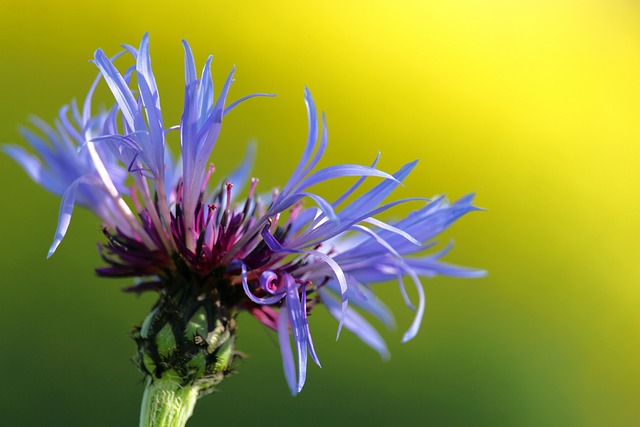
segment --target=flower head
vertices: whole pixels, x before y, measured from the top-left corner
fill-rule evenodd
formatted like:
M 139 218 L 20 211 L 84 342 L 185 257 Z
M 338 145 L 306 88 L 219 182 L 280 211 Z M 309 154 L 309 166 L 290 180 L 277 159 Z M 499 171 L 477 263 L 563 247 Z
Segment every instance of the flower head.
M 286 380 L 293 395 L 301 390 L 305 382 L 308 356 L 319 365 L 308 321 L 309 311 L 322 304 L 338 320 L 338 335 L 344 326 L 383 356 L 388 358 L 388 348 L 378 332 L 358 311 L 368 313 L 388 326 L 394 325 L 393 315 L 371 290 L 374 283 L 396 281 L 408 306 L 417 312 L 403 339 L 407 342 L 417 334 L 424 312 L 424 290 L 420 279 L 437 275 L 477 278 L 485 273 L 443 263 L 441 259 L 450 248 L 430 253 L 435 237 L 464 214 L 476 210 L 470 195 L 450 204 L 443 197 L 387 200 L 417 164 L 411 161 L 392 174 L 377 169 L 379 154 L 372 165 L 342 164 L 316 169 L 328 145 L 328 134 L 324 115 L 319 119 L 310 91 L 304 90 L 309 130 L 302 157 L 287 182 L 269 199 L 258 196 L 258 180 L 249 175 L 255 152 L 251 145 L 237 169 L 214 186 L 210 185 L 215 169 L 209 161 L 225 116 L 243 100 L 264 94 L 249 95 L 229 104 L 227 99 L 235 70 L 230 73 L 216 98 L 208 58 L 199 77 L 190 48 L 185 41 L 185 99 L 180 124 L 169 128 L 165 123 L 149 54 L 149 42 L 146 34 L 138 49 L 127 45 L 124 52 L 111 59 L 98 49 L 93 61 L 100 72 L 86 99 L 81 113 L 75 104 L 62 109 L 54 128 L 34 119 L 41 135 L 25 129 L 23 133 L 37 155 L 16 146 L 3 147 L 36 182 L 62 198 L 58 225 L 50 254 L 56 250 L 67 230 L 75 203 L 92 210 L 103 221 L 106 240 L 100 249 L 107 266 L 96 269 L 102 277 L 137 277 L 137 284 L 126 289 L 133 292 L 158 291 L 160 300 L 137 334 L 141 368 L 155 379 L 170 370 L 188 382 L 214 373 L 213 367 L 229 349 L 220 344 L 234 332 L 234 314 L 244 310 L 278 334 Z M 335 200 L 328 200 L 313 191 L 317 184 L 343 177 L 355 177 L 357 181 Z M 92 92 L 102 79 L 108 86 L 116 102 L 109 111 L 92 112 Z M 383 212 L 410 201 L 420 206 L 407 217 L 386 222 L 378 218 Z M 166 142 L 166 133 L 174 131 L 180 133 L 180 155 L 177 162 Z M 124 53 L 134 57 L 135 65 L 121 72 L 113 63 Z M 417 308 L 410 302 L 403 281 L 410 280 L 418 294 Z M 372 189 L 361 191 L 364 180 L 378 180 Z M 237 197 L 248 184 L 248 196 L 242 201 Z

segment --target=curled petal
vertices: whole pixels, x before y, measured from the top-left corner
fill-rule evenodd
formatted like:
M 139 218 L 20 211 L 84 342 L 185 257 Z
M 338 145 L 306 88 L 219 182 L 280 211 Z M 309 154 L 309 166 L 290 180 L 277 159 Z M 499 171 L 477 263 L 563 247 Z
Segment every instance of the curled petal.
M 272 271 L 266 271 L 262 273 L 259 281 L 260 283 L 260 287 L 264 290 L 272 294 L 276 293 L 278 289 L 278 283 L 277 285 L 278 278 L 277 274 Z
M 242 273 L 241 273 L 243 288 L 248 298 L 252 301 L 258 304 L 265 305 L 273 304 L 283 299 L 286 294 L 277 295 L 265 298 L 258 297 L 253 294 L 250 289 L 248 283 L 247 276 L 247 272 L 246 265 L 242 262 Z

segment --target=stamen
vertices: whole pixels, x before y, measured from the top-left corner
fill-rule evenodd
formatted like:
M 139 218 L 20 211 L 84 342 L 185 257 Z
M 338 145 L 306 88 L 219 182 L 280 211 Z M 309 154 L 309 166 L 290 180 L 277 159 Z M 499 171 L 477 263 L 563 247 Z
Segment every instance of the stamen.
M 297 218 L 302 210 L 302 201 L 297 201 L 290 210 L 289 217 L 285 225 L 288 226 L 294 223 L 294 222 Z
M 280 213 L 277 213 L 273 218 L 271 221 L 270 227 L 270 231 L 273 233 L 277 229 L 277 225 L 280 217 Z
M 135 207 L 138 212 L 142 211 L 142 206 L 140 203 L 136 189 L 138 189 L 137 188 L 134 184 L 129 187 L 132 201 Z
M 252 178 L 248 197 L 249 199 L 253 199 L 255 191 L 256 188 L 259 181 L 259 179 L 257 178 Z
M 217 231 L 217 227 L 210 227 L 210 221 L 214 216 L 215 211 L 218 210 L 218 206 L 215 204 L 209 204 L 208 207 L 209 211 L 206 224 L 205 225 L 204 231 L 210 233 L 207 239 L 207 243 L 211 249 L 217 241 L 218 235 Z
M 126 221 L 149 248 L 154 249 L 157 247 L 156 245 L 146 232 L 140 225 L 135 216 L 116 188 L 92 141 L 87 141 L 87 147 L 93 164 L 108 194 L 113 200 Z
M 215 171 L 215 165 L 212 163 L 210 163 L 209 168 L 208 166 L 207 171 L 204 179 L 203 184 L 201 191 L 203 194 L 206 190 L 207 185 L 210 179 L 210 178 Z
M 208 211 L 207 218 L 205 224 L 203 228 L 205 230 L 208 228 L 212 217 L 213 217 L 214 213 L 218 208 L 218 206 L 214 204 L 209 204 L 208 207 Z
M 227 181 L 226 186 L 226 214 L 228 215 L 230 214 L 231 206 L 231 191 L 233 187 L 233 183 Z

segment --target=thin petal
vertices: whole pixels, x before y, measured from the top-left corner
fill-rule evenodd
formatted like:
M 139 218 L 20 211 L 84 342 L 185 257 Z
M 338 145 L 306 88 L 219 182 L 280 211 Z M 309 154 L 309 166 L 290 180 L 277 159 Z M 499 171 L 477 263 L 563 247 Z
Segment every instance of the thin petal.
M 341 196 L 333 203 L 333 206 L 336 207 L 340 205 L 347 198 L 365 181 L 367 177 L 363 176 L 357 180 L 355 184 L 351 187 Z M 376 158 L 370 167 L 375 168 L 380 158 L 381 154 L 379 151 Z
M 225 108 L 224 111 L 223 115 L 227 114 L 233 109 L 241 103 L 249 99 L 256 97 L 273 97 L 277 96 L 275 94 L 258 93 L 245 96 L 235 101 Z
M 384 340 L 372 325 L 352 308 L 349 308 L 344 321 L 345 328 L 351 331 L 366 344 L 378 352 L 384 360 L 390 359 L 390 354 Z M 340 319 L 341 315 L 341 311 L 340 304 L 324 290 L 320 288 L 319 292 L 321 296 L 323 304 L 334 318 Z
M 251 291 L 248 284 L 247 276 L 247 272 L 246 265 L 242 262 L 242 270 L 241 274 L 243 287 L 246 295 L 254 302 L 258 304 L 264 305 L 268 305 L 273 304 L 283 299 L 285 295 L 281 294 L 264 298 L 256 297 Z
M 296 187 L 296 191 L 300 192 L 309 187 L 328 180 L 340 177 L 351 176 L 370 176 L 379 177 L 398 182 L 395 177 L 385 172 L 366 166 L 354 164 L 344 164 L 327 167 L 312 174 L 300 182 Z
M 316 143 L 318 134 L 317 123 L 317 115 L 314 101 L 309 90 L 305 86 L 305 102 L 307 110 L 308 120 L 308 137 L 303 154 L 289 180 L 282 190 L 283 195 L 289 193 L 294 186 L 302 179 L 305 173 L 305 168 L 314 150 Z
M 418 293 L 419 301 L 417 310 L 413 321 L 410 327 L 404 335 L 402 341 L 404 343 L 412 339 L 416 336 L 418 332 L 424 315 L 425 305 L 425 295 L 424 290 L 422 284 L 416 274 L 412 272 L 409 272 Z
M 289 317 L 293 334 L 293 338 L 296 346 L 298 359 L 298 375 L 297 392 L 301 391 L 306 380 L 307 360 L 308 355 L 307 350 L 307 337 L 304 316 L 302 313 L 303 308 L 300 302 L 299 297 L 298 289 L 294 282 L 294 279 L 289 275 L 285 273 L 284 279 L 287 283 L 286 302 L 285 306 Z
M 112 92 L 120 108 L 125 119 L 131 128 L 135 128 L 135 118 L 138 113 L 138 108 L 137 103 L 127 84 L 122 76 L 100 48 L 95 53 L 95 62 Z
M 43 169 L 42 164 L 38 158 L 19 146 L 13 145 L 2 145 L 2 151 L 11 157 L 18 163 L 34 182 L 44 186 L 48 183 L 43 179 Z
M 78 187 L 81 183 L 87 183 L 92 181 L 96 182 L 91 177 L 83 176 L 75 180 L 71 184 L 62 196 L 57 228 L 55 233 L 53 242 L 48 252 L 47 258 L 51 257 L 63 239 L 68 229 L 70 223 L 73 210 L 75 203 L 76 194 Z
M 283 364 L 284 374 L 289 388 L 294 396 L 298 393 L 298 390 L 296 381 L 295 364 L 291 347 L 289 335 L 289 326 L 288 311 L 285 303 L 280 310 L 278 322 L 278 335 Z

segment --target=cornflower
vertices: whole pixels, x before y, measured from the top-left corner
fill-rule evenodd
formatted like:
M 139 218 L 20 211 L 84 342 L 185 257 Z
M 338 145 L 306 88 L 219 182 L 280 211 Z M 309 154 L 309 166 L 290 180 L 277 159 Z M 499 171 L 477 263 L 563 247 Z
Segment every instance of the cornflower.
M 414 160 L 392 174 L 377 169 L 379 154 L 371 165 L 342 164 L 316 169 L 329 143 L 324 114 L 319 121 L 313 98 L 306 88 L 304 93 L 309 129 L 303 155 L 283 188 L 264 198 L 257 193 L 258 179 L 249 179 L 256 148 L 250 145 L 239 167 L 215 186 L 209 184 L 215 169 L 209 161 L 225 116 L 243 101 L 267 93 L 246 96 L 226 105 L 234 73 L 232 68 L 218 96 L 214 97 L 210 56 L 198 77 L 190 46 L 185 42 L 185 98 L 180 125 L 166 127 L 149 54 L 149 37 L 145 34 L 138 49 L 125 45 L 125 50 L 111 59 L 98 48 L 93 61 L 99 72 L 80 110 L 76 102 L 62 108 L 53 127 L 38 119 L 31 120 L 36 130 L 20 129 L 36 154 L 14 145 L 2 147 L 34 181 L 62 198 L 59 218 L 49 257 L 55 252 L 67 232 L 75 204 L 91 209 L 101 220 L 106 241 L 99 247 L 106 266 L 96 269 L 101 277 L 133 277 L 136 283 L 125 290 L 136 293 L 155 291 L 159 297 L 146 319 L 132 334 L 138 348 L 137 362 L 147 381 L 141 412 L 140 426 L 184 426 L 198 398 L 212 391 L 233 368 L 236 315 L 244 310 L 263 324 L 277 332 L 286 382 L 293 395 L 303 390 L 309 357 L 320 366 L 307 317 L 318 304 L 324 306 L 338 322 L 338 335 L 344 326 L 386 359 L 390 355 L 381 335 L 360 312 L 366 313 L 388 327 L 395 325 L 391 311 L 372 293 L 372 283 L 396 281 L 406 303 L 416 313 L 402 340 L 407 341 L 417 335 L 426 305 L 421 278 L 443 275 L 467 278 L 483 276 L 482 271 L 453 266 L 440 261 L 449 249 L 427 253 L 435 244 L 434 238 L 460 217 L 475 210 L 471 195 L 449 204 L 444 197 L 386 200 L 417 165 Z M 357 177 L 356 182 L 331 202 L 313 191 L 315 185 L 343 177 Z M 94 112 L 91 105 L 94 91 L 103 79 L 116 101 L 110 110 Z M 409 201 L 421 206 L 404 218 L 384 222 L 377 217 L 384 212 Z M 180 156 L 176 161 L 166 141 L 167 132 L 180 132 Z M 113 63 L 124 54 L 132 56 L 136 64 L 121 73 Z M 408 277 L 418 296 L 417 308 L 412 305 L 403 284 Z M 366 192 L 360 188 L 368 177 L 380 181 Z M 248 196 L 241 202 L 236 198 L 248 184 Z

